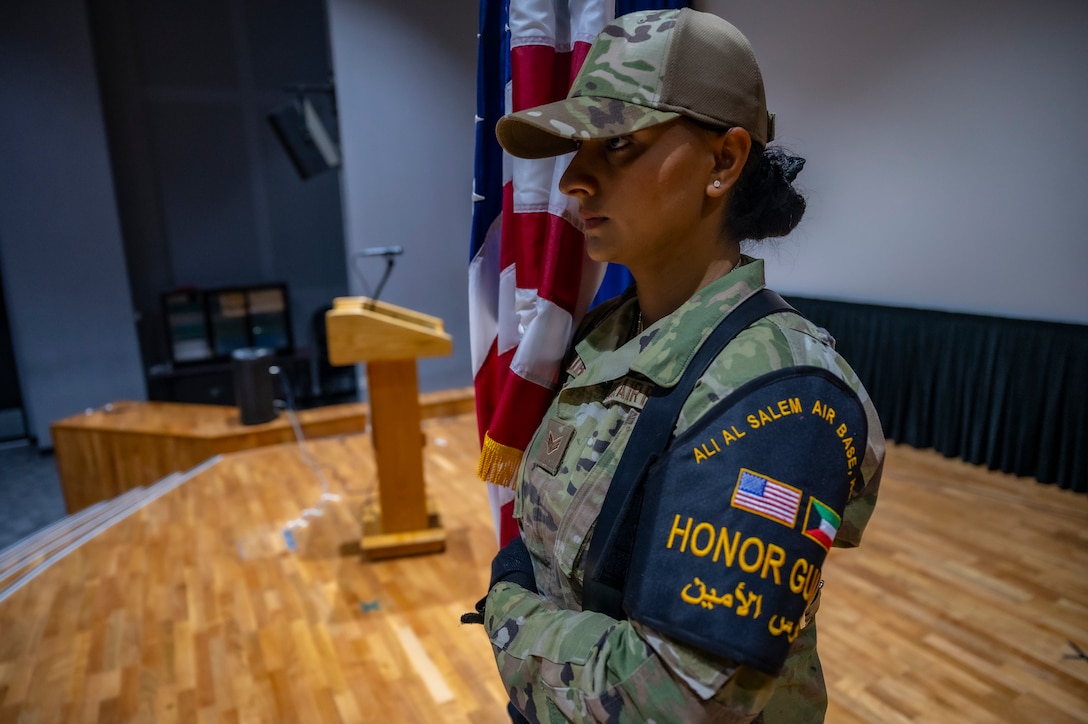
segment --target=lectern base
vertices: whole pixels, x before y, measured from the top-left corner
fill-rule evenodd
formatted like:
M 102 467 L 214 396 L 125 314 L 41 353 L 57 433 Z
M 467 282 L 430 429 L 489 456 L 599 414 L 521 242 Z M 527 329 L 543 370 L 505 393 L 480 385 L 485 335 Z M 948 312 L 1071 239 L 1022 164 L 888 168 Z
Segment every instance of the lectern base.
M 361 542 L 362 557 L 367 560 L 379 560 L 412 555 L 418 555 L 443 552 L 446 546 L 446 533 L 441 524 L 440 518 L 431 501 L 428 501 L 427 527 L 420 530 L 390 533 L 382 532 L 380 511 L 374 510 L 365 511 L 363 518 L 363 534 Z

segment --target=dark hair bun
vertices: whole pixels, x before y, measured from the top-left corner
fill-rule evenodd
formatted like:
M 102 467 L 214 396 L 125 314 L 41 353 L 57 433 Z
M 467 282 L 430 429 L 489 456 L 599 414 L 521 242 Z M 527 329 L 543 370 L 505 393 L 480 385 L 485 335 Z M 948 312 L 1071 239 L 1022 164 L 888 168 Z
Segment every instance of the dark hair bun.
M 806 200 L 793 186 L 793 182 L 804 166 L 805 158 L 789 155 L 779 147 L 761 149 L 754 146 L 733 194 L 726 224 L 728 231 L 738 240 L 755 240 L 784 236 L 794 229 L 800 221 L 806 208 Z

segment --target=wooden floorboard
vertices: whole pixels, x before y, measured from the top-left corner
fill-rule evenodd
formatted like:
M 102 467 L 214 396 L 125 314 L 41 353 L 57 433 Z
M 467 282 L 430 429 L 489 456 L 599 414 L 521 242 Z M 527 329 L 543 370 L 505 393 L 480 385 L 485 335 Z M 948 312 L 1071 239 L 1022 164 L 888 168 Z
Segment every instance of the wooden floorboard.
M 226 456 L 61 559 L 0 603 L 0 723 L 105 721 L 428 722 L 504 722 L 505 696 L 482 630 L 457 621 L 484 591 L 495 543 L 484 486 L 475 479 L 476 427 L 471 415 L 424 421 L 426 483 L 447 531 L 446 553 L 366 563 L 357 554 L 357 512 L 375 498 L 374 454 L 365 434 L 310 441 L 307 446 L 336 500 L 321 500 L 322 482 L 292 443 Z M 832 553 L 819 621 L 821 651 L 830 691 L 829 722 L 1088 722 L 1088 660 L 1076 658 L 1072 643 L 1088 650 L 1088 497 L 990 472 L 925 451 L 893 446 L 889 453 L 881 502 L 861 549 Z M 283 529 L 312 507 L 323 512 L 293 531 L 297 550 L 289 551 Z

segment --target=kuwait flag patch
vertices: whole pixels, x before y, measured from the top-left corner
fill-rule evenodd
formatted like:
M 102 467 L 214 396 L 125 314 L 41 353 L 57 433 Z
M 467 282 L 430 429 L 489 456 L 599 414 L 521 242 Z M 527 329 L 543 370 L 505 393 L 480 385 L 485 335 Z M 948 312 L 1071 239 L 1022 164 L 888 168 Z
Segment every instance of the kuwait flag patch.
M 825 551 L 829 551 L 841 522 L 841 518 L 833 509 L 811 496 L 803 528 L 803 534 L 821 545 Z

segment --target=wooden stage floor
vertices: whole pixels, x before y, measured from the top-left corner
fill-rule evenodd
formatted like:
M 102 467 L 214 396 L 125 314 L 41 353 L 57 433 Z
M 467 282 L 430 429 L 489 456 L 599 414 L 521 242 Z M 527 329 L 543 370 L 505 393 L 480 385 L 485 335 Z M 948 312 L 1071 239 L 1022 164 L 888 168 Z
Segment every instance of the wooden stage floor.
M 368 437 L 355 435 L 311 441 L 306 448 L 338 500 L 321 501 L 322 482 L 294 443 L 224 456 L 66 555 L 16 590 L 14 575 L 0 582 L 0 722 L 136 721 L 141 722 L 505 722 L 505 699 L 482 629 L 457 621 L 484 591 L 495 543 L 484 487 L 475 477 L 476 427 L 471 415 L 426 421 L 425 476 L 449 537 L 446 553 L 368 563 L 358 557 L 356 512 L 375 496 L 375 465 Z M 1074 644 L 1088 651 L 1088 497 L 986 471 L 925 451 L 891 448 L 880 505 L 860 550 L 832 552 L 819 620 L 822 656 L 830 690 L 829 722 L 1088 722 L 1088 660 L 1078 657 Z M 315 506 L 324 513 L 296 532 L 296 551 L 287 550 L 284 526 Z

